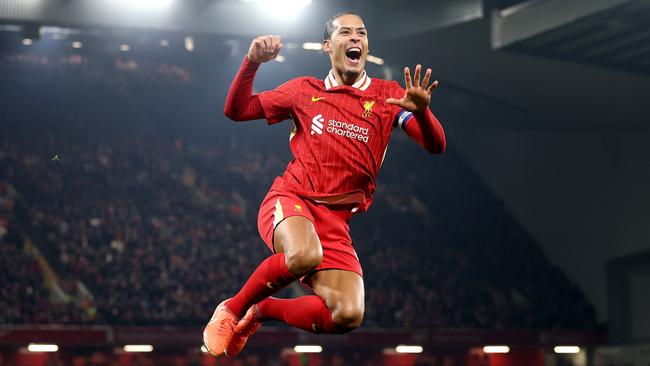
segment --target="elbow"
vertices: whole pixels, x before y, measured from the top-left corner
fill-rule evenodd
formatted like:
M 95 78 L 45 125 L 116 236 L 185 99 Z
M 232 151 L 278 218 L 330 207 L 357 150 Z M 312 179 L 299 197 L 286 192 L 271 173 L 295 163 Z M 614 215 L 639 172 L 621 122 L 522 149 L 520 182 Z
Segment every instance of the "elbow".
M 428 153 L 433 155 L 434 154 L 443 154 L 446 149 L 446 140 L 443 138 L 434 143 L 423 146 Z
M 441 145 L 443 146 L 433 146 L 425 147 L 426 151 L 431 155 L 440 154 L 444 153 L 445 149 L 445 145 Z
M 439 143 L 436 150 L 435 154 L 442 154 L 445 152 L 446 148 L 446 139 L 443 137 Z
M 233 121 L 239 122 L 243 120 L 240 115 L 233 110 L 230 106 L 226 105 L 224 108 L 224 114 L 225 116 Z
M 224 110 L 223 112 L 226 117 L 232 120 L 234 115 L 231 106 L 227 104 L 224 106 Z

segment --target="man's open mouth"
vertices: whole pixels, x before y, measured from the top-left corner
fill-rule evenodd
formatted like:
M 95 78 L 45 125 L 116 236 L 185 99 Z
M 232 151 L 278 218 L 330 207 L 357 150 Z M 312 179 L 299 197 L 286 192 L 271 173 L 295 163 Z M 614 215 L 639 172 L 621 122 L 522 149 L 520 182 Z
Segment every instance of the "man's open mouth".
M 354 64 L 359 64 L 362 53 L 360 48 L 358 47 L 353 47 L 346 50 L 346 57 L 350 62 Z

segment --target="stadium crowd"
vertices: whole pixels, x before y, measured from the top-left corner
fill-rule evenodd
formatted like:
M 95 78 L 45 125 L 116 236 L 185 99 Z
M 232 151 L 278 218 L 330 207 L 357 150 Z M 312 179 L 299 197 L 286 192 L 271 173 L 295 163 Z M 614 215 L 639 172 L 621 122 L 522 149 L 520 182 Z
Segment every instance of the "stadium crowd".
M 0 324 L 32 323 L 36 324 L 60 322 L 71 323 L 79 323 L 83 321 L 76 306 L 71 303 L 52 303 L 49 289 L 44 282 L 43 269 L 34 256 L 27 250 L 27 246 L 23 245 L 23 240 L 17 227 L 15 204 L 18 199 L 17 193 L 10 184 L 5 181 L 0 180 L 0 269 L 0 282 L 2 286 L 0 290 Z
M 24 214 L 15 215 L 21 230 L 3 238 L 0 256 L 3 301 L 20 299 L 0 307 L 13 309 L 0 315 L 5 323 L 78 323 L 202 325 L 218 301 L 235 292 L 252 270 L 268 253 L 256 230 L 257 209 L 273 178 L 281 173 L 289 157 L 285 138 L 279 139 L 274 129 L 268 136 L 262 122 L 253 129 L 235 127 L 218 112 L 224 95 L 212 91 L 210 107 L 201 107 L 214 76 L 196 81 L 188 67 L 135 67 L 136 63 L 96 64 L 86 57 L 70 63 L 11 54 L 0 59 L 0 73 L 9 77 L 0 86 L 0 94 L 7 106 L 0 124 L 0 180 L 15 191 Z M 365 272 L 366 294 L 365 327 L 457 327 L 497 329 L 550 328 L 592 329 L 597 326 L 594 311 L 581 292 L 549 261 L 502 204 L 452 146 L 444 156 L 430 157 L 397 131 L 379 180 L 375 203 L 369 212 L 352 218 L 352 236 Z M 47 296 L 38 262 L 22 252 L 22 241 L 28 237 L 38 247 L 62 281 L 81 281 L 92 296 L 57 308 L 66 315 L 46 313 Z M 98 310 L 95 316 L 77 315 L 90 304 Z M 65 91 L 51 93 L 63 84 Z

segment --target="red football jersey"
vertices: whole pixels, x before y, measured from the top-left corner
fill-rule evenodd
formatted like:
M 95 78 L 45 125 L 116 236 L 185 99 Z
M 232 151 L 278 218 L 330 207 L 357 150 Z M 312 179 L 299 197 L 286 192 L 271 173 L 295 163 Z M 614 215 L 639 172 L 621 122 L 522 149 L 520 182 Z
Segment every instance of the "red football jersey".
M 376 179 L 385 154 L 391 133 L 395 126 L 404 126 L 413 115 L 397 106 L 384 102 L 388 97 L 402 98 L 405 92 L 397 82 L 371 78 L 364 74 L 354 86 L 338 85 L 331 72 L 324 81 L 313 77 L 301 77 L 293 79 L 273 90 L 258 95 L 269 125 L 288 119 L 293 119 L 294 127 L 290 137 L 290 147 L 294 158 L 288 165 L 284 174 L 275 180 L 271 189 L 291 192 L 300 196 L 329 203 L 355 204 L 355 210 L 366 210 L 370 204 L 376 187 Z

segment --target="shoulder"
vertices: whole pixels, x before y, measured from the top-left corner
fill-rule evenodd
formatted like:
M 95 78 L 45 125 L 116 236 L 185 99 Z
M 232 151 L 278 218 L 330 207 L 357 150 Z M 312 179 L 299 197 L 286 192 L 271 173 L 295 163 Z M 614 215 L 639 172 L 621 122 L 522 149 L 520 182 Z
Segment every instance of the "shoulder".
M 312 76 L 298 76 L 288 81 L 295 84 L 323 84 L 323 80 L 318 79 Z
M 381 95 L 381 96 L 386 98 L 391 97 L 399 93 L 401 89 L 399 83 L 393 80 L 389 80 L 378 78 L 372 78 L 371 87 L 376 93 Z
M 315 88 L 320 88 L 324 85 L 323 81 L 312 76 L 299 76 L 291 79 L 282 85 L 298 89 Z
M 375 85 L 387 87 L 388 86 L 399 86 L 399 85 L 396 81 L 379 78 L 372 78 L 372 84 L 376 84 Z

